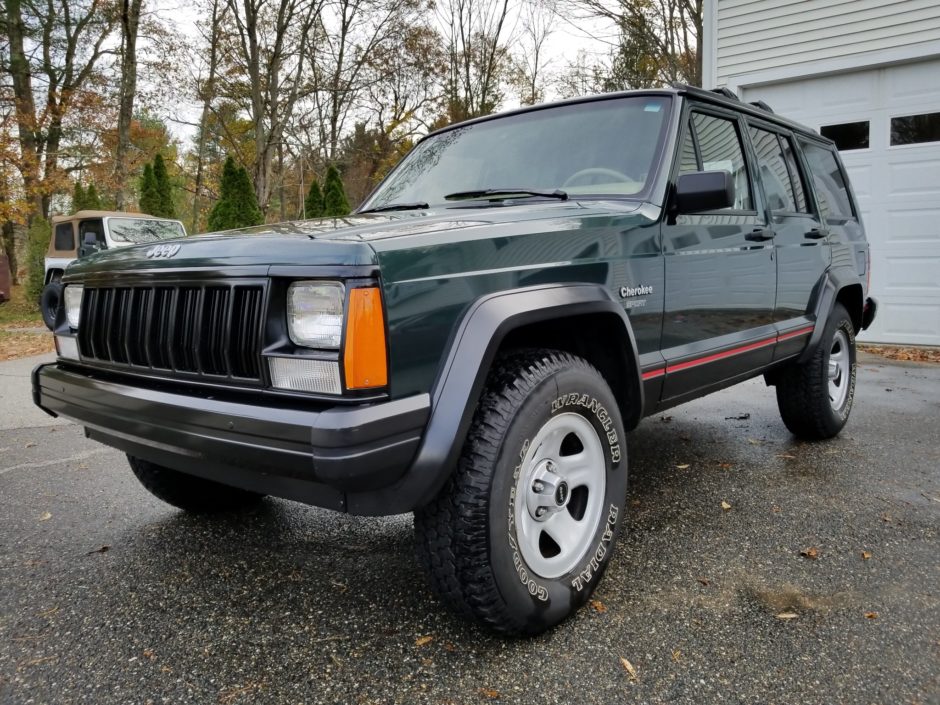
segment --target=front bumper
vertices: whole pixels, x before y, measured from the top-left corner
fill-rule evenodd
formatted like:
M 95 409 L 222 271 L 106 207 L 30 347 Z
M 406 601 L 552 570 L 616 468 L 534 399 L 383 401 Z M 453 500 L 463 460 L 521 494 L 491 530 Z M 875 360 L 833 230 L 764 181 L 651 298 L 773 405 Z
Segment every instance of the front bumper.
M 34 402 L 48 413 L 70 418 L 85 426 L 88 437 L 163 466 L 237 487 L 347 512 L 347 494 L 361 496 L 393 486 L 408 472 L 429 418 L 430 400 L 426 394 L 380 403 L 358 406 L 324 406 L 310 410 L 228 401 L 153 388 L 141 388 L 70 370 L 55 363 L 36 367 L 32 376 Z

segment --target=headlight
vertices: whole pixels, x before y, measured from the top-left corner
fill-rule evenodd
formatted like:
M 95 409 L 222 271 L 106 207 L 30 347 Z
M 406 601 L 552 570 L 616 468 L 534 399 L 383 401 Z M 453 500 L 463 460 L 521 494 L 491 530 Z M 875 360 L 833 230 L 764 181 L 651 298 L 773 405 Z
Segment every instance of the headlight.
M 66 315 L 69 326 L 74 329 L 78 328 L 80 320 L 81 309 L 83 290 L 83 286 L 79 285 L 67 285 L 64 291 L 64 299 L 66 311 Z
M 288 292 L 287 311 L 289 334 L 292 341 L 298 345 L 323 349 L 339 349 L 342 340 L 345 288 L 343 284 L 338 282 L 308 282 L 291 283 Z

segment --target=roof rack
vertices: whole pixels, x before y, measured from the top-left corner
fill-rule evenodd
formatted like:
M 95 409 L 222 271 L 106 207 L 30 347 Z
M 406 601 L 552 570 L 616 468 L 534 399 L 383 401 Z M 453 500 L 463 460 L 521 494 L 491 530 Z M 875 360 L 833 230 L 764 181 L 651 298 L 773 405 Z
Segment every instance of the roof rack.
M 767 112 L 774 113 L 773 109 L 765 102 L 762 100 L 755 101 L 751 101 L 750 104 Z
M 733 91 L 726 87 L 722 86 L 722 87 L 711 89 L 711 92 L 716 93 L 730 99 L 735 100 L 740 102 L 740 99 L 737 94 Z

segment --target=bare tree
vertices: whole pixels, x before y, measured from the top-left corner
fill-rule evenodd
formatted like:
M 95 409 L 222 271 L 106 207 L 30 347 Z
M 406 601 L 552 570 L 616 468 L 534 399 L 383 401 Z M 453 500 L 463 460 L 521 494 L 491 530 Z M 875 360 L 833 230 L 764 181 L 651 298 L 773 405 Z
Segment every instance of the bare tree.
M 447 93 L 449 118 L 453 121 L 490 113 L 497 109 L 503 98 L 500 88 L 508 61 L 508 45 L 511 33 L 509 0 L 443 0 L 438 10 L 439 22 L 443 29 L 448 61 Z
M 570 12 L 610 20 L 620 29 L 620 41 L 605 72 L 609 75 L 603 85 L 605 90 L 645 87 L 677 81 L 701 85 L 702 73 L 701 43 L 703 15 L 703 0 L 564 0 Z
M 198 232 L 203 188 L 205 156 L 208 137 L 208 125 L 213 101 L 216 96 L 216 75 L 218 70 L 221 23 L 225 13 L 225 8 L 220 6 L 220 0 L 211 0 L 210 19 L 205 36 L 208 46 L 207 74 L 205 80 L 196 80 L 197 94 L 202 104 L 202 108 L 197 137 L 196 156 L 196 170 L 194 182 L 191 232 Z
M 524 105 L 532 105 L 545 101 L 545 74 L 551 59 L 546 55 L 546 44 L 554 29 L 555 9 L 553 0 L 530 0 L 525 6 L 520 17 L 521 26 L 513 59 L 513 78 L 520 94 L 520 102 Z
M 322 7 L 322 0 L 225 0 L 235 26 L 235 69 L 247 75 L 247 87 L 237 82 L 229 86 L 231 96 L 236 97 L 244 90 L 247 94 L 247 111 L 253 126 L 254 150 L 253 178 L 255 191 L 261 210 L 266 213 L 274 187 L 273 160 L 286 124 L 303 89 L 305 70 L 308 66 L 311 31 Z
M 143 0 L 122 0 L 120 17 L 121 31 L 121 53 L 118 122 L 117 131 L 117 141 L 114 158 L 114 197 L 117 210 L 125 210 L 125 190 L 127 178 L 127 154 L 131 146 L 130 130 L 134 112 L 134 102 L 137 90 L 137 43 Z

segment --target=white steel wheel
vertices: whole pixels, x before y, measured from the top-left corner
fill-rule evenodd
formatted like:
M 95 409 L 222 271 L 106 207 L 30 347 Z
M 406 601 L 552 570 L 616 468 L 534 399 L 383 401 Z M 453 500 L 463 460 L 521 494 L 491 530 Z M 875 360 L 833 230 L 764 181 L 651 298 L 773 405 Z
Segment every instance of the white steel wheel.
M 515 487 L 515 521 L 520 553 L 533 572 L 545 579 L 557 578 L 571 571 L 582 562 L 591 547 L 591 542 L 603 517 L 606 486 L 606 467 L 603 444 L 594 426 L 581 414 L 563 413 L 548 420 L 533 439 L 523 460 Z
M 829 355 L 828 362 L 828 394 L 831 406 L 836 412 L 841 411 L 846 402 L 851 384 L 851 362 L 848 338 L 844 330 L 840 329 L 835 332 Z

